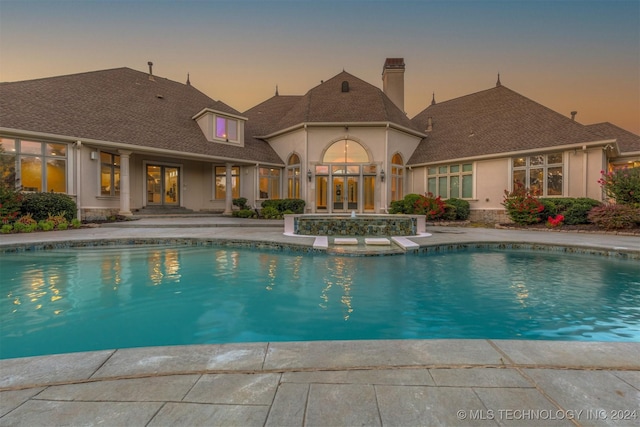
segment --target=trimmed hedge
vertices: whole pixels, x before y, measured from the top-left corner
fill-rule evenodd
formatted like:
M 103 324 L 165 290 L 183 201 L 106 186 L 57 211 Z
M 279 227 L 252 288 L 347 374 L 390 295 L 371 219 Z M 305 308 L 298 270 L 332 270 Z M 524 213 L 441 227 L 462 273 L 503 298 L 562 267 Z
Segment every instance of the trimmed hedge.
M 452 198 L 444 200 L 445 204 L 445 208 L 447 211 L 447 206 L 451 206 L 455 208 L 455 214 L 452 220 L 463 220 L 463 221 L 468 219 L 470 214 L 470 205 L 468 201 L 461 199 L 455 198 Z
M 301 199 L 270 199 L 264 200 L 261 204 L 262 208 L 271 208 L 275 209 L 278 213 L 282 214 L 286 211 L 290 211 L 295 214 L 300 214 L 304 213 L 305 201 Z
M 563 215 L 564 219 L 564 223 L 568 225 L 586 224 L 591 222 L 588 217 L 589 212 L 594 208 L 602 205 L 602 203 L 596 200 L 588 198 L 540 198 L 539 201 L 543 204 L 544 208 L 540 215 L 541 221 L 546 221 L 549 216 Z
M 37 222 L 43 220 L 47 220 L 50 215 L 63 215 L 69 222 L 76 216 L 77 206 L 74 200 L 66 194 L 40 192 L 36 193 L 23 193 L 20 211 L 22 215 L 31 214 L 33 219 Z

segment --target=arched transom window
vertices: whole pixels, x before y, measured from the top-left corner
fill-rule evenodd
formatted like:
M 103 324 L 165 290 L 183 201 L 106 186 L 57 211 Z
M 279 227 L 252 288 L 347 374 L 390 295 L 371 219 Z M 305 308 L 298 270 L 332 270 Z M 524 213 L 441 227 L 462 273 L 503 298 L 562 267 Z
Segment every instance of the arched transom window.
M 323 163 L 366 163 L 370 162 L 368 153 L 363 146 L 355 141 L 346 139 L 334 143 L 325 152 L 323 159 Z

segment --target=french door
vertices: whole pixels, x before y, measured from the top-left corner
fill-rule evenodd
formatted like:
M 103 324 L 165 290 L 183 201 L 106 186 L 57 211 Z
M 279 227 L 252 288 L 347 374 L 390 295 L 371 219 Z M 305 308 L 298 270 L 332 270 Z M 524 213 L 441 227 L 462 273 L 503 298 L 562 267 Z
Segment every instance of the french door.
M 359 189 L 360 176 L 332 176 L 332 190 L 333 212 L 344 212 L 353 210 L 358 211 Z
M 146 166 L 147 186 L 147 205 L 152 205 L 179 206 L 180 202 L 180 189 L 179 174 L 180 170 L 178 167 L 159 165 L 152 165 L 150 164 Z

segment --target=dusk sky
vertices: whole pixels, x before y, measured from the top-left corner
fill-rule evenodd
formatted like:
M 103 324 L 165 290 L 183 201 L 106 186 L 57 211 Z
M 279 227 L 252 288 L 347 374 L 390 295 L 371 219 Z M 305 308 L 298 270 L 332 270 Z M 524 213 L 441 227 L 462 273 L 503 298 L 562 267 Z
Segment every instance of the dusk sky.
M 498 72 L 503 85 L 568 117 L 573 109 L 579 112 L 575 120 L 585 124 L 607 121 L 640 135 L 640 1 L 516 1 L 381 1 L 350 0 L 280 1 L 273 0 L 197 1 L 98 1 L 14 1 L 0 0 L 0 81 L 7 82 L 123 67 L 147 72 L 147 61 L 153 61 L 155 75 L 184 83 L 189 72 L 192 86 L 242 112 L 273 95 L 277 84 L 281 95 L 299 95 L 344 70 L 380 88 L 382 67 L 386 57 L 405 58 L 405 110 L 411 118 L 429 105 L 433 91 L 438 102 L 494 87 Z

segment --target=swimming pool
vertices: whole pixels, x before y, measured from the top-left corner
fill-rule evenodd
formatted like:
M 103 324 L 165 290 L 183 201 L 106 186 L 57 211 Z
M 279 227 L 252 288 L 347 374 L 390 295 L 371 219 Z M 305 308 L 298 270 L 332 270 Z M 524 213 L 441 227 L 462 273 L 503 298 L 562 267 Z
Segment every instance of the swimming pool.
M 487 249 L 389 257 L 342 257 L 215 246 L 131 246 L 112 248 L 80 248 L 3 254 L 0 258 L 2 300 L 0 304 L 0 358 L 130 347 L 210 343 L 318 340 L 466 338 L 605 341 L 640 341 L 640 268 L 636 260 L 554 252 Z

